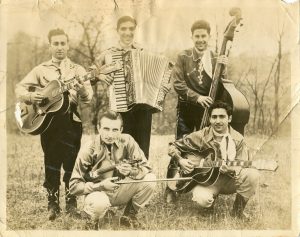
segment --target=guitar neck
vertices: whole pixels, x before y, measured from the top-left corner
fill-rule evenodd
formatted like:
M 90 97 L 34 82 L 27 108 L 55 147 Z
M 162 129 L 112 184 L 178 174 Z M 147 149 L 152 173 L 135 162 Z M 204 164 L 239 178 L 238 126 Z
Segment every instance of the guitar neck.
M 245 168 L 250 167 L 252 167 L 252 161 L 246 161 L 237 160 L 233 161 L 227 161 L 224 163 L 228 166 L 240 166 Z M 215 163 L 214 161 L 213 167 L 221 167 L 223 163 L 222 161 L 216 161 Z
M 122 68 L 122 64 L 120 62 L 117 62 L 101 66 L 100 69 L 92 70 L 86 73 L 84 76 L 80 77 L 80 78 L 83 82 L 88 81 L 92 79 L 101 72 L 101 74 L 105 74 L 106 75 L 114 72 L 121 69 Z M 61 86 L 60 90 L 59 88 L 59 93 L 63 93 L 73 88 L 74 83 L 76 82 L 75 77 L 71 79 L 71 81 Z
M 63 93 L 68 91 L 73 88 L 73 86 L 75 83 L 76 82 L 75 78 L 76 77 L 72 78 L 70 82 L 63 84 L 60 88 L 59 93 Z M 90 71 L 83 76 L 79 78 L 84 82 L 90 80 L 94 77 Z

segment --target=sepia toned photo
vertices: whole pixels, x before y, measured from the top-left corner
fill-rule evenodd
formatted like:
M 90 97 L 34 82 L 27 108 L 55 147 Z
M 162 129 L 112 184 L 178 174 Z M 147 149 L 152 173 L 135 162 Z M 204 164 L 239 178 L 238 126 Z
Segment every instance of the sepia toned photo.
M 298 160 L 300 131 L 297 124 L 300 116 L 299 97 L 299 2 L 288 2 L 276 0 L 253 1 L 239 0 L 216 1 L 200 0 L 94 0 L 90 1 L 46 0 L 36 1 L 23 0 L 19 1 L 0 1 L 1 11 L 1 98 L 2 152 L 1 201 L 1 235 L 6 236 L 90 234 L 126 235 L 247 236 L 299 236 L 298 212 L 300 208 L 298 186 Z

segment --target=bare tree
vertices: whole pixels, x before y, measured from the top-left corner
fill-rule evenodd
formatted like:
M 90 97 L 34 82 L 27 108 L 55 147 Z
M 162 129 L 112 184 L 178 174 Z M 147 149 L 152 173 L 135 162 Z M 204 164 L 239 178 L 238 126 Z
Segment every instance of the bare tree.
M 284 33 L 284 23 L 278 33 L 278 51 L 277 56 L 278 62 L 274 79 L 274 115 L 275 119 L 274 122 L 276 129 L 279 125 L 279 118 L 280 114 L 279 109 L 279 98 L 280 80 L 281 65 L 282 55 L 282 40 Z
M 262 88 L 261 97 L 260 95 L 259 112 L 259 119 L 260 117 L 259 123 L 259 127 L 260 127 L 264 130 L 266 122 L 265 115 L 264 110 L 265 112 L 265 106 L 264 101 L 267 90 L 270 80 L 271 79 L 273 70 L 275 65 L 277 61 L 277 58 L 275 58 L 274 62 L 272 64 L 270 71 L 266 80 Z M 270 126 L 271 124 L 271 130 L 273 129 L 272 127 L 272 123 L 268 125 Z
M 98 17 L 93 16 L 89 18 L 73 22 L 77 23 L 81 27 L 83 31 L 81 39 L 78 44 L 71 48 L 76 59 L 82 62 L 79 63 L 83 65 L 87 68 L 96 63 L 97 58 L 100 54 L 102 50 L 101 41 L 103 18 L 102 16 Z M 99 112 L 105 110 L 107 107 L 107 96 L 106 92 L 108 87 L 102 83 L 96 83 L 93 85 L 94 95 L 91 105 L 88 107 L 85 105 L 81 105 L 82 114 L 88 114 L 89 116 L 86 120 L 93 124 L 93 129 L 92 133 L 97 132 L 97 116 Z
M 268 122 L 265 114 L 268 108 L 268 106 L 265 102 L 265 98 L 268 91 L 269 93 L 269 85 L 271 81 L 271 78 L 274 77 L 274 68 L 277 62 L 277 58 L 276 57 L 272 64 L 269 72 L 266 79 L 264 80 L 259 80 L 260 75 L 259 77 L 257 66 L 256 64 L 255 68 L 250 67 L 248 72 L 245 75 L 243 81 L 247 82 L 247 87 L 249 88 L 251 92 L 254 97 L 254 103 L 252 111 L 253 115 L 252 126 L 253 131 L 255 132 L 268 133 L 272 131 L 273 129 L 273 123 Z M 253 80 L 249 80 L 248 75 L 252 72 L 254 78 Z M 268 126 L 265 125 L 268 124 Z

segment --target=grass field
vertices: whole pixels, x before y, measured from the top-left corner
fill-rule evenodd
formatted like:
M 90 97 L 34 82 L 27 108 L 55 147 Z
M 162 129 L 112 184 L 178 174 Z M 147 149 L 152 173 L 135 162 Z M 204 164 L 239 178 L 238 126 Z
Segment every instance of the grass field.
M 163 198 L 163 192 L 165 188 L 165 183 L 158 183 L 156 192 L 150 204 L 139 213 L 139 219 L 144 222 L 146 230 L 196 230 L 241 229 L 291 229 L 291 216 L 290 143 L 290 124 L 287 120 L 281 127 L 277 134 L 267 141 L 254 158 L 275 159 L 279 162 L 279 169 L 275 172 L 260 171 L 260 183 L 257 194 L 248 203 L 246 210 L 252 221 L 244 222 L 230 218 L 229 214 L 235 195 L 226 196 L 222 195 L 217 199 L 215 215 L 205 216 L 203 211 L 192 201 L 189 194 L 181 195 L 176 205 L 165 204 Z M 74 219 L 63 213 L 53 222 L 47 220 L 47 208 L 46 193 L 42 186 L 44 175 L 43 156 L 39 141 L 39 136 L 9 135 L 7 141 L 8 145 L 7 156 L 8 169 L 7 186 L 7 228 L 11 230 L 24 229 L 82 230 L 87 228 L 86 221 Z M 168 142 L 173 141 L 173 136 L 151 136 L 150 161 L 157 176 L 161 178 L 165 176 L 168 163 L 167 148 Z M 116 216 L 109 222 L 102 227 L 108 230 L 125 230 L 119 225 L 118 216 L 122 210 L 118 210 Z M 256 137 L 250 137 L 246 139 L 252 148 L 256 148 L 263 140 Z M 61 207 L 64 212 L 64 193 L 62 184 L 61 189 Z M 79 200 L 79 208 L 82 208 L 82 196 Z M 83 140 L 88 139 L 84 135 Z

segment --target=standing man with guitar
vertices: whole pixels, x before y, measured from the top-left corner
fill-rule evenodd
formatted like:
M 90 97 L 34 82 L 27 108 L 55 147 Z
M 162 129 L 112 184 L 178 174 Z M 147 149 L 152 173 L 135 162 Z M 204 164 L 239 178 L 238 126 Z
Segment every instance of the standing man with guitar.
M 151 169 L 148 164 L 143 152 L 133 138 L 127 134 L 122 134 L 123 122 L 120 113 L 109 111 L 99 117 L 97 126 L 99 134 L 80 150 L 72 175 L 70 183 L 70 189 L 72 194 L 77 195 L 85 195 L 84 207 L 84 211 L 95 223 L 98 227 L 98 221 L 103 218 L 109 206 L 117 206 L 127 204 L 123 215 L 120 220 L 120 224 L 130 227 L 131 226 L 136 228 L 141 227 L 136 215 L 139 209 L 143 208 L 150 200 L 154 191 L 155 183 L 143 182 L 139 183 L 119 184 L 114 183 L 112 177 L 119 177 L 126 179 L 123 181 L 155 179 L 155 175 L 151 173 Z
M 254 195 L 258 182 L 258 170 L 251 168 L 246 168 L 236 167 L 232 168 L 223 163 L 227 161 L 248 160 L 248 155 L 242 135 L 233 129 L 229 124 L 232 119 L 232 108 L 226 103 L 217 101 L 209 108 L 210 116 L 210 126 L 198 131 L 192 133 L 172 143 L 169 148 L 169 155 L 177 161 L 183 174 L 191 174 L 197 166 L 206 167 L 213 167 L 215 161 L 220 161 L 224 164 L 220 168 L 220 175 L 217 171 L 218 179 L 211 186 L 200 185 L 195 182 L 195 186 L 192 190 L 193 196 L 193 200 L 197 202 L 201 207 L 207 208 L 212 207 L 216 196 L 219 194 L 228 194 L 237 193 L 233 208 L 230 214 L 234 217 L 242 218 L 244 209 L 250 197 Z M 200 154 L 204 154 L 209 149 L 214 152 L 209 156 L 203 158 Z M 210 174 L 213 169 L 206 174 Z M 188 158 L 189 154 L 193 155 Z
M 93 92 L 89 82 L 84 82 L 79 78 L 86 74 L 85 69 L 79 65 L 75 64 L 66 56 L 69 49 L 69 42 L 68 35 L 61 29 L 54 29 L 49 32 L 48 37 L 52 59 L 37 66 L 20 82 L 16 86 L 16 94 L 19 101 L 29 104 L 33 104 L 33 108 L 36 106 L 47 103 L 50 99 L 46 97 L 38 89 L 43 88 L 50 82 L 56 80 L 63 84 L 74 80 L 73 85 L 68 94 L 69 102 L 69 108 L 66 113 L 58 113 L 54 116 L 49 125 L 41 135 L 41 145 L 44 153 L 45 175 L 45 180 L 43 186 L 47 189 L 48 197 L 48 202 L 49 220 L 54 220 L 60 212 L 59 199 L 59 192 L 61 165 L 65 171 L 63 179 L 65 186 L 66 212 L 72 214 L 76 214 L 77 201 L 75 196 L 71 195 L 69 191 L 69 182 L 71 175 L 80 146 L 82 131 L 82 124 L 77 109 L 79 99 L 84 103 L 88 103 L 92 100 Z
M 203 20 L 197 20 L 191 27 L 192 39 L 194 44 L 193 48 L 182 51 L 178 56 L 172 75 L 174 82 L 174 88 L 178 95 L 177 115 L 176 134 L 176 139 L 179 139 L 188 134 L 196 130 L 199 130 L 201 123 L 204 109 L 209 107 L 213 102 L 212 98 L 208 96 L 211 85 L 213 72 L 216 64 L 216 62 L 226 65 L 228 60 L 226 56 L 223 55 L 218 58 L 212 51 L 208 49 L 208 44 L 210 37 L 211 28 L 208 22 Z M 172 178 L 177 166 L 176 161 L 172 159 L 170 162 L 167 177 Z M 166 191 L 166 201 L 171 202 L 175 201 L 175 193 L 167 188 Z

